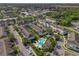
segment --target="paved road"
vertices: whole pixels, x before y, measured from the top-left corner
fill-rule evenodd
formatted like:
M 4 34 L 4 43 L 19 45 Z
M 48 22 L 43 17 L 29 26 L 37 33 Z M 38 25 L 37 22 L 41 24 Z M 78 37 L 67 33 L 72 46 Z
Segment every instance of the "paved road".
M 3 34 L 3 27 L 0 26 L 0 38 Z
M 3 52 L 2 50 L 3 56 L 7 56 L 6 48 L 5 43 L 4 39 L 5 41 L 7 38 L 8 37 L 1 39 L 0 38 L 0 42 L 3 42 L 1 43 L 2 45 Z
M 13 26 L 11 26 L 9 27 L 15 38 L 17 39 L 19 48 L 20 48 L 20 50 L 23 54 L 25 56 L 29 56 L 29 52 L 31 52 L 27 49 L 26 49 L 22 42 L 22 38 L 21 38 L 16 30 L 14 32 L 14 30 Z

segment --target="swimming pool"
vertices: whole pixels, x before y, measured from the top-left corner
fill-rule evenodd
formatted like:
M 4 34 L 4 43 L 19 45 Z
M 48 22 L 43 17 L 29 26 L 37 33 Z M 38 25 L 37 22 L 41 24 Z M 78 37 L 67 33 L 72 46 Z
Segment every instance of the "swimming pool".
M 38 40 L 38 44 L 42 46 L 44 44 L 45 44 L 46 39 L 45 38 L 41 38 Z

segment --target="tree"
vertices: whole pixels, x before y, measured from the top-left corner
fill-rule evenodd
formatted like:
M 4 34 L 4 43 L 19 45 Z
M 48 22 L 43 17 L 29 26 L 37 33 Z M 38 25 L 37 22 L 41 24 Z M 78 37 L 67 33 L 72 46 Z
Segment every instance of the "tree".
M 13 53 L 17 55 L 17 53 L 18 55 L 20 51 L 18 46 L 16 45 L 15 45 L 11 48 L 13 49 Z
M 63 18 L 59 21 L 60 26 L 61 25 L 64 26 L 70 26 L 71 24 L 71 20 L 72 22 L 71 17 L 65 17 Z
M 22 41 L 25 46 L 26 46 L 28 42 L 26 38 L 22 38 Z
M 8 38 L 9 36 L 10 41 L 13 42 L 16 40 L 11 32 L 10 34 L 9 32 Z

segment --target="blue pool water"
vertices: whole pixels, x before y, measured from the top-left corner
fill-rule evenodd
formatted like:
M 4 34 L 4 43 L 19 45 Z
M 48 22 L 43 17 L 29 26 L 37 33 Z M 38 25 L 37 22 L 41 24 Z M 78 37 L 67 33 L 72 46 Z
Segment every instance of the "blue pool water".
M 45 38 L 40 38 L 38 42 L 39 45 L 41 45 L 45 44 Z

